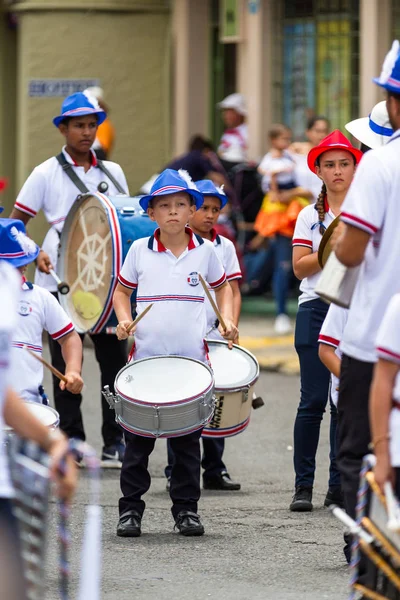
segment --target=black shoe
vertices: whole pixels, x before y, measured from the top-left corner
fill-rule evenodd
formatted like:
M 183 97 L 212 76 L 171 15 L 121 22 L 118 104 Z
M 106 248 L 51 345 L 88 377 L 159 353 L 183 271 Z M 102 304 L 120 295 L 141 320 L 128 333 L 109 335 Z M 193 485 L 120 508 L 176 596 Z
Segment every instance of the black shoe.
M 236 491 L 241 489 L 240 483 L 232 481 L 227 471 L 223 471 L 216 476 L 209 478 L 203 478 L 203 489 L 213 490 L 232 491 Z
M 340 486 L 335 486 L 329 488 L 325 498 L 324 505 L 325 507 L 329 507 L 335 505 L 340 508 L 344 508 L 344 501 L 342 492 Z
M 169 492 L 170 491 L 171 483 L 171 477 L 167 477 L 166 490 L 167 491 Z
M 255 410 L 265 405 L 265 403 L 262 398 L 263 397 L 257 396 L 259 397 L 254 397 L 252 401 L 252 408 Z
M 179 530 L 179 533 L 185 536 L 200 536 L 204 534 L 204 527 L 201 522 L 199 515 L 191 511 L 183 510 L 178 513 L 175 523 L 175 527 Z
M 295 491 L 292 501 L 290 505 L 290 511 L 297 512 L 309 512 L 313 510 L 312 497 L 313 487 L 306 487 L 298 486 Z
M 120 516 L 117 528 L 117 536 L 122 537 L 139 537 L 141 534 L 141 522 L 142 516 L 135 510 L 129 510 Z

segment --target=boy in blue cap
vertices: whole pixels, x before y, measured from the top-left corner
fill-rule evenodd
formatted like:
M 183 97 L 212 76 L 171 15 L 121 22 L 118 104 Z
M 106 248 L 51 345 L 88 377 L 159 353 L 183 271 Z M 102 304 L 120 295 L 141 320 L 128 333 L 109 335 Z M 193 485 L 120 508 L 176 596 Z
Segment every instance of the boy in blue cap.
M 124 173 L 118 164 L 108 161 L 103 162 L 97 159 L 92 147 L 95 140 L 98 126 L 106 119 L 107 115 L 98 104 L 96 99 L 89 94 L 80 92 L 68 96 L 62 103 L 61 113 L 53 119 L 53 123 L 65 139 L 65 145 L 60 154 L 49 159 L 36 167 L 26 181 L 17 198 L 11 217 L 22 220 L 26 224 L 42 209 L 50 226 L 37 260 L 35 283 L 47 289 L 57 297 L 57 286 L 49 271 L 51 267 L 56 271 L 57 255 L 60 235 L 67 215 L 78 194 L 98 191 L 100 185 L 103 193 L 107 187 L 110 196 L 129 192 Z M 116 336 L 101 332 L 91 336 L 95 349 L 96 358 L 100 366 L 102 385 L 109 384 L 112 389 L 116 374 L 126 363 L 127 349 L 126 344 L 119 344 Z M 60 415 L 60 426 L 68 436 L 84 440 L 85 434 L 80 407 L 83 398 L 80 394 L 72 395 L 66 390 L 60 390 L 57 379 L 53 378 L 53 386 L 55 405 Z M 101 396 L 103 422 L 102 431 L 103 438 L 102 467 L 117 468 L 121 466 L 124 450 L 122 431 L 115 421 L 115 414 Z M 65 367 L 59 344 L 49 337 L 49 342 L 53 366 L 63 372 Z
M 203 197 L 186 172 L 167 169 L 155 180 L 150 194 L 140 200 L 141 206 L 159 226 L 152 237 L 135 241 L 130 248 L 119 276 L 119 282 L 114 295 L 114 307 L 118 320 L 117 334 L 120 339 L 128 338 L 127 328 L 132 320 L 130 296 L 133 290 L 137 290 L 137 311 L 139 315 L 149 304 L 149 297 L 154 307 L 138 325 L 135 332 L 135 348 L 133 358 L 138 359 L 159 355 L 178 355 L 207 362 L 204 339 L 206 332 L 206 315 L 204 305 L 204 290 L 200 284 L 199 273 L 207 280 L 210 288 L 215 290 L 217 303 L 226 323 L 226 330 L 219 329 L 224 338 L 234 340 L 239 335 L 233 320 L 232 290 L 226 281 L 226 275 L 211 242 L 196 235 L 186 225 L 195 211 L 203 202 Z M 197 513 L 197 504 L 200 497 L 200 443 L 201 429 L 193 433 L 171 439 L 170 444 L 175 456 L 171 474 L 170 496 L 173 504 L 172 513 L 179 532 L 184 536 L 203 535 L 204 528 Z M 116 535 L 135 538 L 141 534 L 141 521 L 145 505 L 142 497 L 150 487 L 150 476 L 147 469 L 148 458 L 154 447 L 155 439 L 126 433 L 126 451 L 121 473 L 121 488 L 123 495 L 119 503 L 120 517 Z M 169 327 L 159 327 L 163 322 Z
M 19 220 L 0 218 L 0 260 L 5 261 L 20 271 L 22 278 L 22 291 L 18 305 L 18 313 L 12 334 L 11 351 L 12 361 L 15 372 L 13 379 L 13 388 L 23 400 L 42 402 L 43 394 L 42 382 L 43 378 L 43 368 L 34 358 L 24 351 L 25 347 L 41 356 L 42 352 L 42 338 L 43 328 L 59 344 L 66 364 L 65 375 L 67 382 L 59 382 L 60 389 L 67 389 L 71 394 L 76 394 L 81 391 L 83 384 L 81 376 L 82 344 L 68 316 L 54 297 L 46 290 L 27 281 L 24 274 L 28 265 L 35 260 L 39 252 L 39 247 L 26 234 L 24 224 Z

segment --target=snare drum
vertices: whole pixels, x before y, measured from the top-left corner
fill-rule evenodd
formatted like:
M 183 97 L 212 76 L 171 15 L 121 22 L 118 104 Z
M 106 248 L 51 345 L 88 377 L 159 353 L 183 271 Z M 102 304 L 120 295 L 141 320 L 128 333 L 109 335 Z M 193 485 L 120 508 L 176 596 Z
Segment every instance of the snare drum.
M 139 360 L 126 365 L 118 374 L 115 380 L 115 396 L 106 387 L 103 394 L 116 414 L 116 421 L 127 431 L 145 437 L 176 437 L 188 434 L 204 427 L 212 417 L 214 406 L 213 390 L 214 382 L 212 371 L 207 365 L 199 361 L 179 356 L 157 356 Z
M 70 317 L 78 333 L 98 333 L 107 328 L 112 330 L 117 324 L 112 305 L 112 298 L 117 282 L 117 278 L 127 253 L 134 240 L 152 235 L 157 226 L 139 206 L 139 199 L 121 195 L 110 198 L 99 192 L 79 196 L 68 213 L 60 239 L 58 270 L 59 277 L 70 285 L 69 294 L 59 296 L 61 304 Z
M 54 409 L 52 407 L 31 401 L 24 401 L 25 406 L 30 410 L 39 421 L 50 429 L 56 429 L 59 425 L 60 421 L 58 412 Z M 9 455 L 11 450 L 10 443 L 13 438 L 15 439 L 14 431 L 12 428 L 5 424 L 3 429 L 4 433 L 4 443 L 6 444 Z
M 238 434 L 245 430 L 249 422 L 252 405 L 253 387 L 259 376 L 259 366 L 255 357 L 244 348 L 234 345 L 232 350 L 228 350 L 228 343 L 224 341 L 206 340 L 209 347 L 209 356 L 214 374 L 216 403 L 213 418 L 202 433 L 203 437 L 230 437 Z

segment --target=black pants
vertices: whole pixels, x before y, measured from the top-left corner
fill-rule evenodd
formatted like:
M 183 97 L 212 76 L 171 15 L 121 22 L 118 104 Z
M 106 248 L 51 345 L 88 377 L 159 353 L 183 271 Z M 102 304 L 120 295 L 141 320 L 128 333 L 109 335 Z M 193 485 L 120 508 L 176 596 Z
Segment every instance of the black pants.
M 105 385 L 109 385 L 112 392 L 114 392 L 114 381 L 117 374 L 127 361 L 127 341 L 118 341 L 117 336 L 101 333 L 91 335 L 95 350 L 95 355 L 101 371 L 101 389 Z M 86 440 L 80 407 L 82 400 L 82 394 L 73 394 L 67 391 L 62 391 L 59 387 L 59 379 L 53 376 L 53 388 L 55 407 L 60 415 L 60 428 L 71 438 Z M 102 431 L 104 446 L 111 446 L 122 439 L 122 430 L 115 420 L 115 411 L 110 408 L 106 400 L 101 394 L 102 418 L 103 422 Z M 52 365 L 62 372 L 65 372 L 65 364 L 62 356 L 60 344 L 49 336 L 49 343 L 52 360 Z M 85 335 L 80 335 L 82 342 Z
M 369 452 L 368 447 L 370 440 L 369 417 L 368 411 L 369 401 L 369 394 L 373 373 L 374 363 L 363 362 L 343 354 L 341 368 L 338 407 L 338 447 L 337 462 L 340 474 L 346 512 L 354 519 L 361 467 L 363 458 Z
M 175 457 L 171 472 L 170 496 L 173 503 L 172 512 L 174 519 L 181 510 L 189 510 L 197 513 L 198 501 L 200 497 L 200 446 L 199 439 L 203 430 L 199 430 L 193 433 L 171 439 L 170 444 Z M 151 479 L 148 470 L 148 461 L 155 444 L 155 438 L 143 437 L 125 432 L 126 449 L 122 467 L 120 480 L 122 495 L 119 501 L 119 511 L 120 515 L 129 510 L 136 510 L 142 515 L 146 506 L 141 497 L 149 490 Z
M 203 477 L 204 480 L 218 476 L 222 472 L 227 470 L 222 458 L 225 445 L 225 438 L 214 438 L 202 437 L 203 447 L 203 455 L 201 461 L 201 465 L 204 470 Z M 171 446 L 171 439 L 167 439 L 167 450 L 168 464 L 165 470 L 165 475 L 168 479 L 171 475 L 172 466 L 174 459 L 174 455 Z

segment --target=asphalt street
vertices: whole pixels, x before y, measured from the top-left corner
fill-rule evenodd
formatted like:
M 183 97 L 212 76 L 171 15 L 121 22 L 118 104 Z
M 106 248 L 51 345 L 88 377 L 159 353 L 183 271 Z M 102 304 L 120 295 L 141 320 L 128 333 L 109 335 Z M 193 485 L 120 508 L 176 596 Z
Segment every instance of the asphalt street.
M 155 598 L 165 600 L 201 600 L 205 599 L 234 600 L 323 600 L 339 600 L 347 597 L 348 572 L 342 552 L 342 531 L 340 525 L 323 506 L 328 477 L 328 417 L 323 420 L 314 495 L 314 512 L 304 514 L 290 513 L 288 509 L 293 489 L 292 432 L 299 394 L 299 380 L 297 376 L 262 371 L 257 390 L 265 399 L 266 406 L 252 413 L 250 425 L 245 432 L 227 441 L 225 459 L 231 476 L 242 483 L 240 492 L 203 492 L 199 509 L 207 533 L 202 538 L 185 538 L 174 532 L 169 499 L 163 474 L 166 456 L 165 440 L 158 441 L 150 462 L 152 486 L 145 499 L 147 506 L 142 524 L 142 537 L 135 539 L 118 539 L 115 532 L 118 518 L 119 472 L 113 470 L 103 471 L 101 500 L 102 512 L 102 599 L 107 600 L 146 600 Z M 101 451 L 99 394 L 100 390 L 98 369 L 91 347 L 85 349 L 84 376 L 86 384 L 83 409 L 88 442 Z M 89 486 L 88 472 L 82 468 L 79 487 L 71 516 L 71 598 L 75 598 L 80 572 L 80 556 Z M 58 577 L 57 516 L 56 505 L 51 503 L 49 513 L 49 546 L 47 554 L 47 600 L 59 599 L 57 588 Z M 49 378 L 46 373 L 45 380 L 49 391 Z

